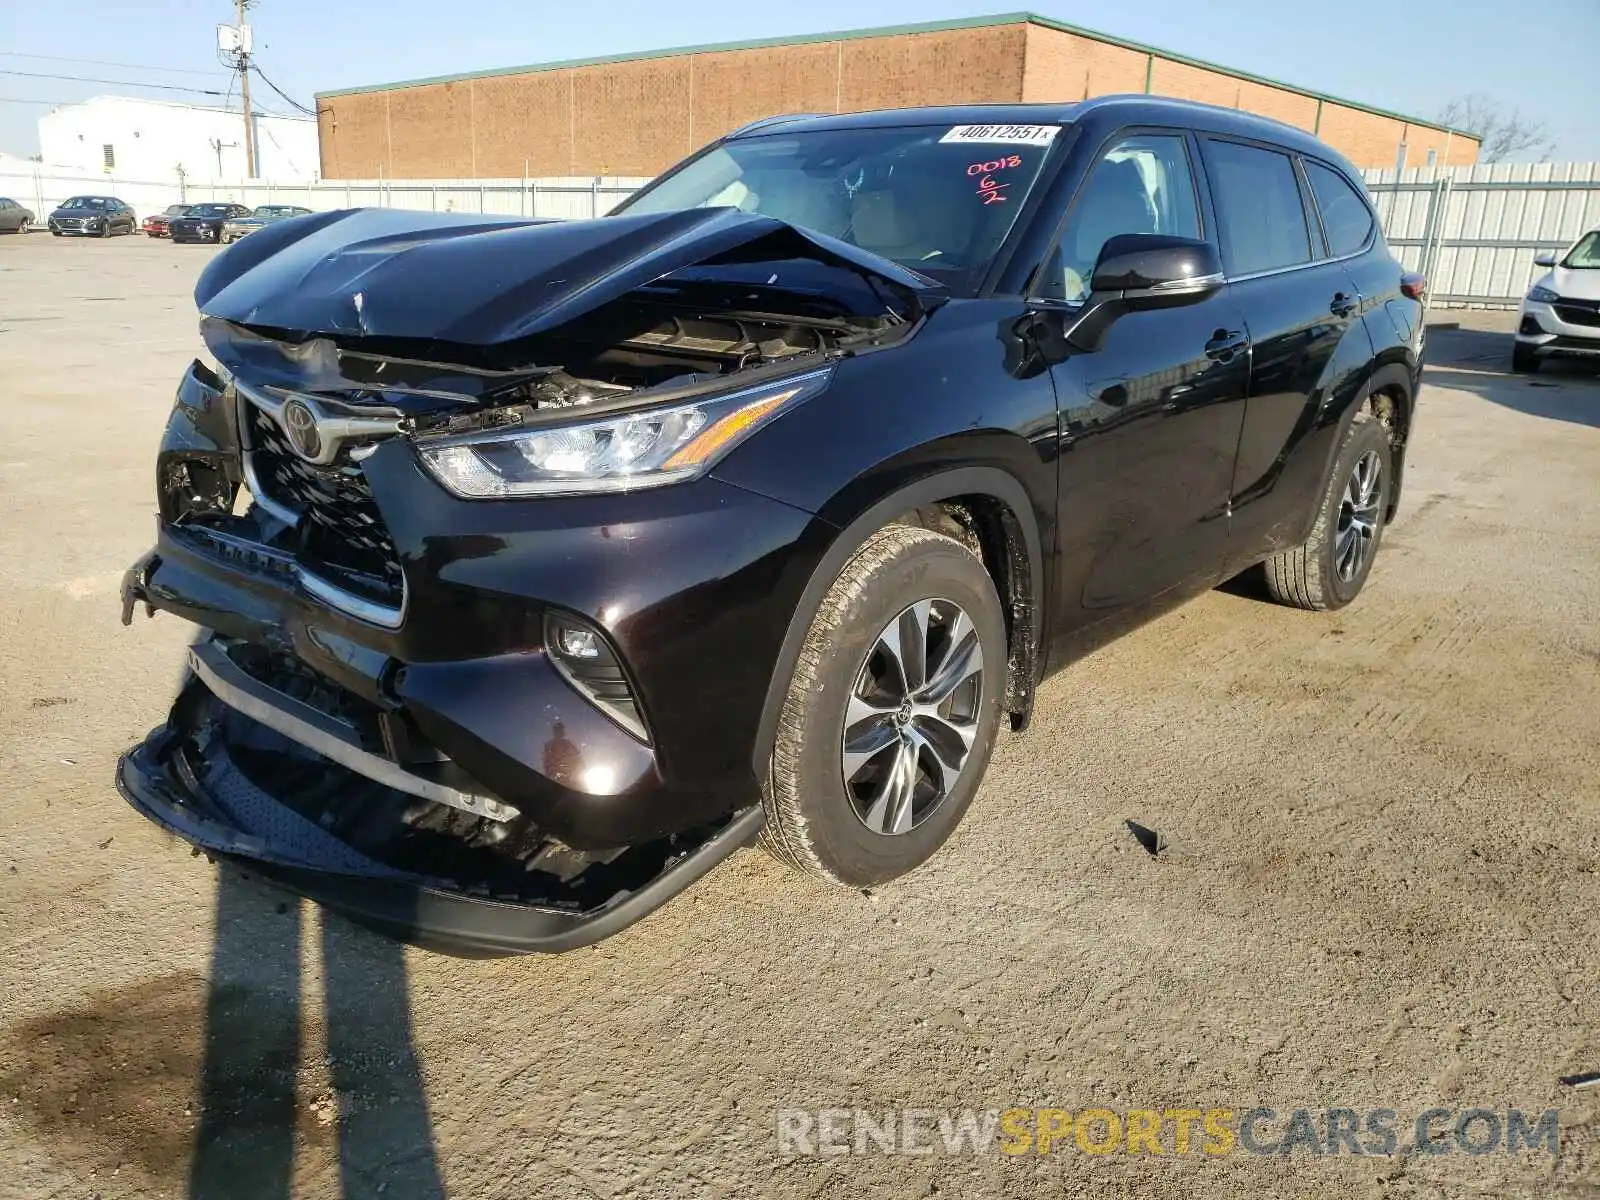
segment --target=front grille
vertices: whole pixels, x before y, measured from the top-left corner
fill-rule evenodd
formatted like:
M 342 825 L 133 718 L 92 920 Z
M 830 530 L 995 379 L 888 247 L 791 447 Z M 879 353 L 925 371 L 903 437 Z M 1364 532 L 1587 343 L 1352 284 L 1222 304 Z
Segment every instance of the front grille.
M 1564 323 L 1589 327 L 1600 327 L 1600 301 L 1588 302 L 1566 300 L 1554 306 L 1556 314 Z
M 395 610 L 402 607 L 403 578 L 397 552 L 362 470 L 345 452 L 330 466 L 313 465 L 296 455 L 275 419 L 256 405 L 245 402 L 255 479 L 268 500 L 299 513 L 297 557 L 306 569 L 360 598 Z

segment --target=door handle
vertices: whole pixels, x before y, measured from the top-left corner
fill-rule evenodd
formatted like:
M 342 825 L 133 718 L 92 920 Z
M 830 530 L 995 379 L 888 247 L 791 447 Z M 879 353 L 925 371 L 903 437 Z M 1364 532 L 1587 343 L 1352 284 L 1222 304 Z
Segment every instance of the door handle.
M 1247 334 L 1241 331 L 1233 331 L 1218 329 L 1204 347 L 1207 358 L 1226 364 L 1237 354 L 1249 346 L 1250 340 Z
M 1356 312 L 1359 306 L 1358 298 L 1340 292 L 1335 294 L 1330 304 L 1330 311 L 1336 316 L 1343 318 L 1348 318 Z

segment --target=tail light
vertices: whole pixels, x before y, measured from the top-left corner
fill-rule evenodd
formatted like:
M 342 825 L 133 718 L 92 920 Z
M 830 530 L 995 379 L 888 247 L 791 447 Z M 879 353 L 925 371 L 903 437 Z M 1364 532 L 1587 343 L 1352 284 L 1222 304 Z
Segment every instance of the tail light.
M 1427 282 L 1423 275 L 1413 272 L 1408 272 L 1402 275 L 1401 290 L 1404 295 L 1419 302 L 1424 300 L 1426 294 Z

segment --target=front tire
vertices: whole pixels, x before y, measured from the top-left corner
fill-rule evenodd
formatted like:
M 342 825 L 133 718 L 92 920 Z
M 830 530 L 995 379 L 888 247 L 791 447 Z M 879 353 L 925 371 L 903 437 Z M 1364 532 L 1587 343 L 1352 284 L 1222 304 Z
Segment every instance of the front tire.
M 1540 360 L 1531 347 L 1516 342 L 1513 347 L 1512 360 L 1512 370 L 1517 373 L 1537 373 L 1540 368 Z
M 993 583 L 979 558 L 961 542 L 929 530 L 896 524 L 876 532 L 854 553 L 826 594 L 801 649 L 785 699 L 763 798 L 767 821 L 762 843 L 775 857 L 808 874 L 854 889 L 884 882 L 920 866 L 947 841 L 976 793 L 993 748 L 1008 668 L 1004 615 Z
M 1361 591 L 1376 556 L 1393 487 L 1392 456 L 1387 430 L 1369 411 L 1358 412 L 1341 446 L 1310 537 L 1300 546 L 1269 558 L 1263 565 L 1268 592 L 1280 603 L 1321 612 L 1339 608 L 1351 602 Z

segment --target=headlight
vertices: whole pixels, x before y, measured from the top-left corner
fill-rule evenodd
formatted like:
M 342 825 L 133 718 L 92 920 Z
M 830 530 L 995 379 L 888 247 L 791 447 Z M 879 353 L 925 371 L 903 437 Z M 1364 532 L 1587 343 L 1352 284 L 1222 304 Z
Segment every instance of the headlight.
M 1535 285 L 1529 292 L 1527 296 L 1528 301 L 1543 303 L 1554 303 L 1560 299 L 1559 294 L 1550 289 Z
M 774 383 L 676 405 L 510 433 L 457 437 L 418 447 L 423 463 L 446 488 L 464 498 L 615 492 L 658 486 L 698 476 L 780 411 L 822 391 L 832 372 L 825 369 Z

